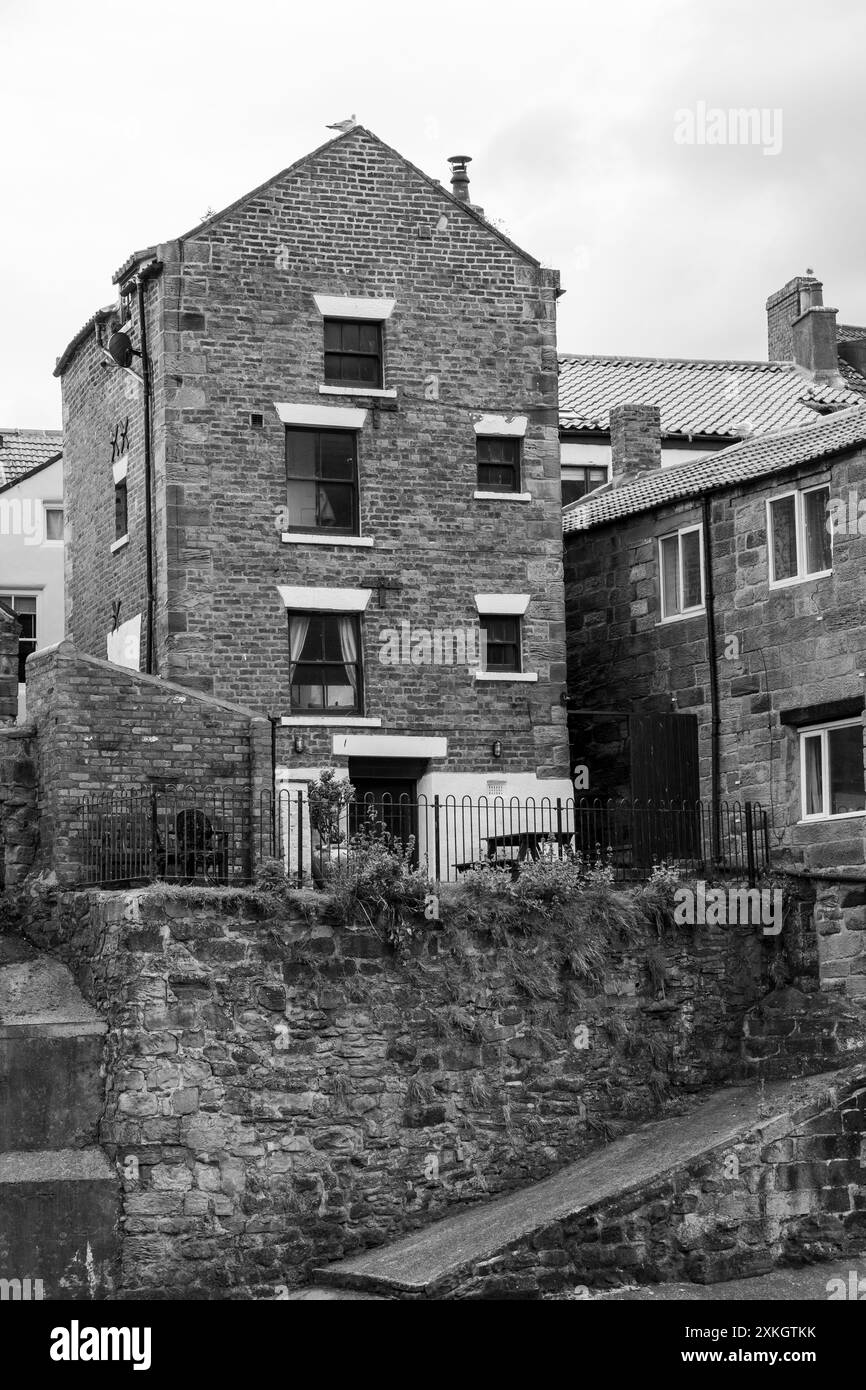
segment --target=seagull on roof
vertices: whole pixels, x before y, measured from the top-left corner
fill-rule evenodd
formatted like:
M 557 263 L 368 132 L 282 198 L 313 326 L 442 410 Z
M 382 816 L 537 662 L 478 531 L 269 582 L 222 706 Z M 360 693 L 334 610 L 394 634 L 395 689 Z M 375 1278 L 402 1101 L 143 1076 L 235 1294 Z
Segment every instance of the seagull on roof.
M 336 130 L 345 133 L 349 131 L 355 127 L 357 123 L 354 112 L 352 116 L 341 121 L 332 124 L 328 124 L 325 128 Z

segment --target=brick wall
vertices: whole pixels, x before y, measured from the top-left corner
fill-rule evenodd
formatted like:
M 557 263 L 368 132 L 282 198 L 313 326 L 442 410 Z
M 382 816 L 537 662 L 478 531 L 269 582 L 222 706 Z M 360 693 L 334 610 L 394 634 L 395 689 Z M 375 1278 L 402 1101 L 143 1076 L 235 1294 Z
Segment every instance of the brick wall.
M 448 771 L 490 773 L 492 739 L 504 744 L 496 775 L 527 771 L 545 778 L 568 775 L 563 691 L 564 653 L 555 309 L 558 277 L 521 254 L 363 129 L 326 146 L 299 169 L 288 171 L 190 235 L 159 248 L 163 276 L 151 285 L 157 552 L 158 671 L 168 678 L 272 714 L 288 714 L 289 659 L 286 618 L 278 583 L 374 588 L 363 632 L 367 714 L 382 717 L 382 734 L 448 734 Z M 120 376 L 109 382 L 91 344 L 79 349 L 63 376 L 67 433 L 65 446 L 73 522 L 73 637 L 83 649 L 102 655 L 114 598 L 129 615 L 143 606 L 139 530 L 119 557 L 108 555 L 108 463 L 95 466 L 94 453 L 119 408 Z M 376 540 L 373 549 L 282 544 L 278 518 L 286 500 L 283 428 L 273 406 L 280 402 L 363 405 L 369 414 L 359 440 L 361 531 Z M 474 592 L 531 593 L 524 629 L 524 667 L 539 675 L 538 684 L 477 685 L 466 667 L 383 665 L 378 660 L 382 628 L 478 626 Z M 316 292 L 396 299 L 385 333 L 385 385 L 396 389 L 397 401 L 321 397 L 323 324 L 311 296 Z M 531 504 L 476 500 L 475 412 L 525 413 L 524 482 Z M 280 733 L 280 762 L 308 767 L 333 762 L 330 730 L 311 729 L 304 755 L 293 755 L 290 731 Z M 141 517 L 138 416 L 130 466 L 130 506 Z M 394 580 L 379 609 L 377 579 Z M 99 516 L 98 531 L 83 539 L 89 518 Z
M 0 890 L 14 888 L 22 883 L 34 864 L 38 846 L 36 742 L 32 723 L 16 728 L 0 729 Z
M 801 469 L 711 498 L 711 537 L 720 710 L 721 796 L 734 800 L 756 800 L 773 809 L 772 847 L 814 866 L 863 863 L 863 819 L 801 823 L 797 710 L 862 708 L 866 635 L 861 596 L 866 540 L 854 527 L 836 531 L 832 575 L 770 591 L 768 573 L 766 501 L 791 486 L 831 482 L 831 499 L 853 499 L 855 513 L 866 475 L 866 455 L 862 449 L 823 465 Z M 673 695 L 677 709 L 694 712 L 700 721 L 701 795 L 710 796 L 710 695 L 706 621 L 704 614 L 660 625 L 658 536 L 701 522 L 700 504 L 687 502 L 565 537 L 570 697 L 576 707 L 668 713 Z
M 659 939 L 654 926 L 606 963 L 604 985 L 596 989 L 563 975 L 543 999 L 516 985 L 507 951 L 482 936 L 468 940 L 471 966 L 439 929 L 422 933 L 408 954 L 396 957 L 370 926 L 332 926 L 322 896 L 299 895 L 280 910 L 245 892 L 163 892 L 158 888 L 127 893 L 63 893 L 53 918 L 30 924 L 35 941 L 62 954 L 84 992 L 110 1022 L 106 1099 L 101 1140 L 124 1174 L 123 1285 L 126 1294 L 184 1296 L 194 1290 L 264 1296 L 302 1280 L 316 1264 L 416 1228 L 457 1207 L 539 1178 L 659 1109 L 666 1094 L 679 1099 L 732 1074 L 738 1066 L 743 1015 L 764 990 L 765 951 L 757 932 L 738 928 L 683 928 Z
M 111 365 L 99 345 L 96 328 L 80 345 L 62 376 L 64 449 L 66 630 L 80 651 L 105 659 L 107 635 L 116 627 L 142 614 L 141 645 L 137 665 L 145 669 L 146 557 L 143 412 L 143 388 L 133 375 Z M 112 551 L 116 537 L 113 462 L 127 464 L 128 545 Z M 158 282 L 150 282 L 147 289 L 149 309 L 148 333 L 159 343 Z M 98 323 L 98 331 L 104 343 L 122 318 L 119 310 Z M 132 300 L 132 337 L 139 342 L 137 301 Z M 125 431 L 126 448 L 118 452 Z M 140 372 L 140 362 L 134 358 L 135 371 Z
M 28 710 L 37 730 L 40 851 L 43 869 L 56 872 L 60 884 L 80 881 L 86 848 L 81 810 L 82 798 L 104 793 L 145 789 L 173 791 L 187 787 L 213 787 L 238 794 L 250 811 L 252 847 L 258 843 L 260 794 L 271 782 L 270 733 L 267 721 L 245 710 L 77 652 L 69 641 L 28 659 Z

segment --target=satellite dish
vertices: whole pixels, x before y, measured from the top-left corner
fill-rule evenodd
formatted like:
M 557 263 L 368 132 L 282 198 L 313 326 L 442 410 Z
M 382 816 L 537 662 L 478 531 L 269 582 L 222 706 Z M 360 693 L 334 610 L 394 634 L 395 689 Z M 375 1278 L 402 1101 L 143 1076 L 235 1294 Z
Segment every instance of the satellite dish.
M 121 331 L 115 331 L 110 337 L 107 344 L 107 349 L 110 355 L 117 365 L 122 368 L 129 368 L 135 354 L 129 335 Z

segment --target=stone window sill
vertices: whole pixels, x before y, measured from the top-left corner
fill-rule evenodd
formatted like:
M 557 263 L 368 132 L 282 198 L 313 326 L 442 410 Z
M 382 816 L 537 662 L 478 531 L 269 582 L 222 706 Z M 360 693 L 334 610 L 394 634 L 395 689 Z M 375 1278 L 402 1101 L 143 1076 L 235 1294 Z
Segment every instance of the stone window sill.
M 397 388 L 340 387 L 320 384 L 318 390 L 320 395 L 339 396 L 354 396 L 397 400 Z
M 475 680 L 481 682 L 514 682 L 533 683 L 538 681 L 538 672 L 503 672 L 475 671 Z
M 664 626 L 681 622 L 694 618 L 705 617 L 706 611 L 704 607 L 689 610 L 679 614 L 673 615 L 659 619 L 655 626 Z
M 127 534 L 114 541 L 110 547 L 111 553 L 116 553 L 128 544 L 129 540 L 129 535 Z
M 520 493 L 510 492 L 475 490 L 473 496 L 475 500 L 489 500 L 528 503 L 533 499 L 531 493 L 525 492 Z
M 280 535 L 282 543 L 293 544 L 339 545 L 343 546 L 371 548 L 375 543 L 374 538 L 370 537 L 335 535 L 328 535 L 320 533 L 306 533 L 284 532 Z
M 382 719 L 377 717 L 345 716 L 282 716 L 281 725 L 285 727 L 365 727 L 378 728 L 382 727 Z
M 795 576 L 782 580 L 771 580 L 769 583 L 769 588 L 771 592 L 815 581 L 832 575 L 832 569 L 808 574 Z

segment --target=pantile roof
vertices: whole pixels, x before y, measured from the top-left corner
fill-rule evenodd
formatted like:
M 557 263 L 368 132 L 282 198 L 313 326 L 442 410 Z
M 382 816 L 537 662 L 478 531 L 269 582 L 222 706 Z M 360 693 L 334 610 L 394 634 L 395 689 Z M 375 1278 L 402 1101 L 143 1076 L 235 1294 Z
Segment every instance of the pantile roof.
M 813 423 L 820 408 L 841 409 L 863 402 L 858 391 L 817 384 L 790 362 L 715 361 L 584 355 L 560 356 L 559 400 L 560 426 L 564 431 L 608 431 L 610 407 L 625 404 L 651 404 L 660 406 L 662 436 L 711 436 L 739 439 L 745 434 L 764 434 Z
M 804 428 L 751 439 L 709 455 L 672 467 L 649 471 L 634 481 L 618 487 L 608 484 L 563 509 L 563 533 L 588 530 L 623 517 L 775 473 L 855 447 L 866 445 L 866 405 L 833 415 Z
M 62 450 L 62 432 L 48 430 L 7 429 L 0 427 L 0 489 L 13 485 L 26 475 L 57 458 Z

